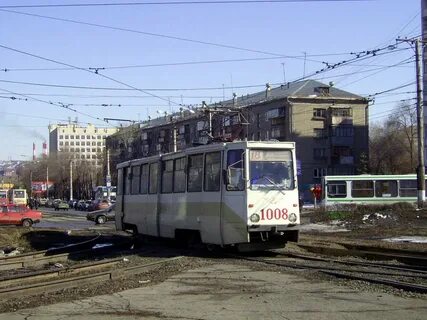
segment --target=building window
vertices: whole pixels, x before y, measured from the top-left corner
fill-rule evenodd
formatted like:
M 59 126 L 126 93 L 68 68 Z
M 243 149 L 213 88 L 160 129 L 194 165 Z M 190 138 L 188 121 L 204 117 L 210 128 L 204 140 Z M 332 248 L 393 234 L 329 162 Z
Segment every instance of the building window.
M 96 141 L 92 141 L 92 146 L 96 146 Z
M 74 135 L 70 135 L 70 139 L 74 139 Z
M 320 138 L 318 139 L 325 138 L 327 137 L 325 129 L 315 128 L 313 130 L 313 134 L 314 138 Z
M 81 139 L 85 139 L 85 135 L 81 135 Z
M 74 146 L 74 141 L 70 141 L 70 145 L 73 146 Z
M 80 146 L 80 141 L 76 141 L 75 144 L 76 146 Z
M 69 136 L 67 135 L 65 135 L 65 139 L 69 139 Z
M 65 141 L 65 146 L 68 146 L 69 144 L 69 142 L 67 141 Z
M 352 116 L 352 112 L 351 108 L 332 108 L 331 110 L 331 114 L 332 116 L 341 117 L 350 117 Z
M 63 141 L 60 141 L 59 144 L 61 146 L 63 146 Z
M 96 148 L 92 148 L 92 152 L 96 152 Z
M 337 137 L 353 137 L 354 135 L 354 127 L 352 126 L 348 125 L 346 126 L 339 126 L 331 127 L 331 135 Z
M 63 139 L 64 136 L 63 135 L 59 135 L 59 139 Z
M 326 117 L 326 109 L 322 108 L 314 108 L 313 113 L 313 117 L 316 118 L 322 118 L 322 119 Z
M 86 139 L 90 139 L 90 135 L 86 135 Z
M 324 148 L 314 148 L 313 151 L 313 155 L 314 159 L 322 159 L 326 158 L 326 149 Z
M 321 178 L 322 176 L 326 176 L 327 174 L 327 168 L 314 168 L 313 171 L 313 178 Z

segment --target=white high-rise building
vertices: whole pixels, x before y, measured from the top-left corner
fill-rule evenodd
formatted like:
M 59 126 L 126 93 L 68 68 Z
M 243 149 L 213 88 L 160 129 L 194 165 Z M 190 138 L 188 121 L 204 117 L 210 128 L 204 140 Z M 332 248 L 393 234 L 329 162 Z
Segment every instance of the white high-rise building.
M 119 128 L 104 127 L 97 127 L 89 123 L 86 127 L 73 123 L 69 124 L 61 124 L 49 125 L 49 146 L 50 156 L 58 156 L 62 155 L 69 158 L 71 160 L 89 162 L 97 166 L 102 165 L 101 159 L 105 149 L 105 138 L 117 132 Z

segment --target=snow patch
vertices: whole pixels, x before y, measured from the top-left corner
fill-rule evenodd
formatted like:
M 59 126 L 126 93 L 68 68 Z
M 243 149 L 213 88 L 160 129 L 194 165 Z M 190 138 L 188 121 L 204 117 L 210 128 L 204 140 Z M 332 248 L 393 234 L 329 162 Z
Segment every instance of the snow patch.
M 427 237 L 415 236 L 398 236 L 400 237 L 396 237 L 384 239 L 382 240 L 389 242 L 401 242 L 420 243 L 427 243 Z

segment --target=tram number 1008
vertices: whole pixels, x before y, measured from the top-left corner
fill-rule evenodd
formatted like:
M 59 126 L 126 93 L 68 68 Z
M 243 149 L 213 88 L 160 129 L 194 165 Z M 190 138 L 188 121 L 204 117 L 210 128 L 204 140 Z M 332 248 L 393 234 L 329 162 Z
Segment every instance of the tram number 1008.
M 266 209 L 262 209 L 261 212 L 261 220 L 274 220 L 272 219 L 279 220 L 287 220 L 288 218 L 288 211 L 286 208 L 280 209 L 279 208 L 273 209 L 270 208 Z

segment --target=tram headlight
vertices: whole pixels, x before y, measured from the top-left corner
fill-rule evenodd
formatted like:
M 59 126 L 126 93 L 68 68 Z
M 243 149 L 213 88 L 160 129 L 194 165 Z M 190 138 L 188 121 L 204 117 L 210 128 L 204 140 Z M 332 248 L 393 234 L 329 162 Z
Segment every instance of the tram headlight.
M 254 223 L 259 222 L 260 220 L 260 216 L 257 214 L 255 213 L 250 216 L 250 221 Z
M 289 216 L 289 220 L 291 223 L 295 223 L 297 220 L 297 215 L 295 213 L 291 213 Z

